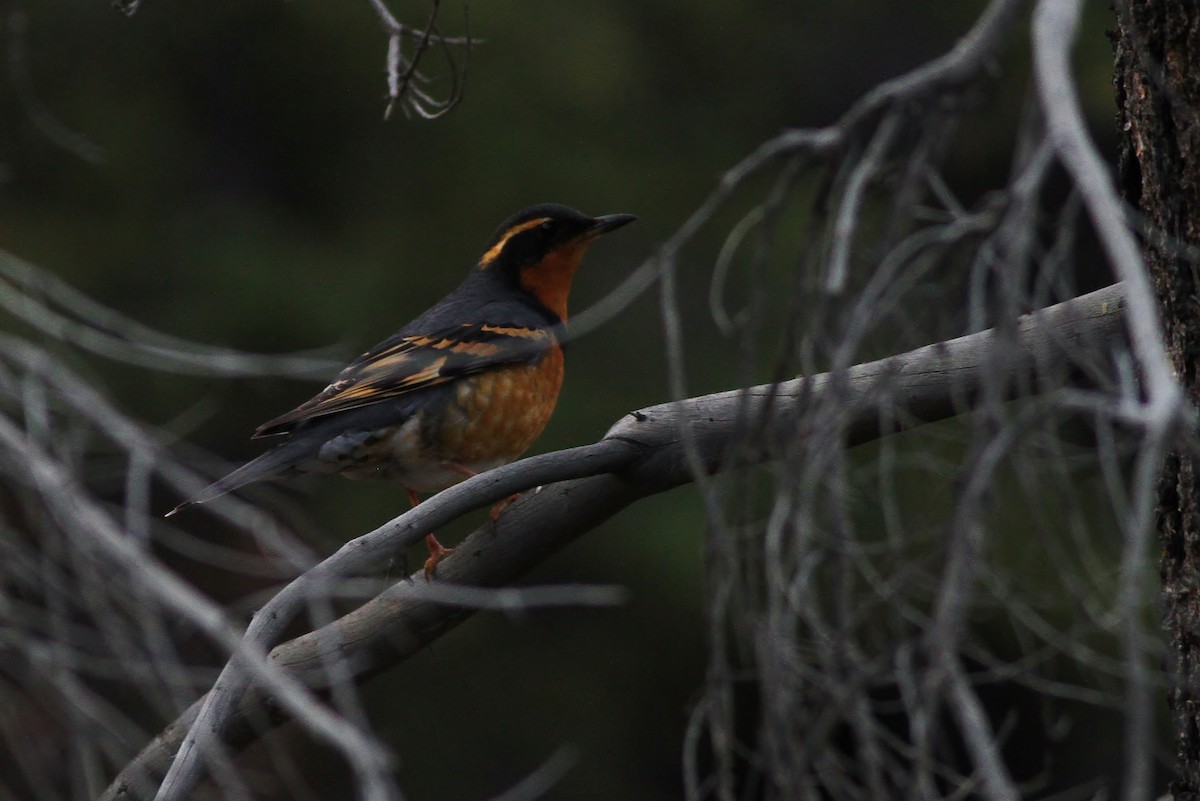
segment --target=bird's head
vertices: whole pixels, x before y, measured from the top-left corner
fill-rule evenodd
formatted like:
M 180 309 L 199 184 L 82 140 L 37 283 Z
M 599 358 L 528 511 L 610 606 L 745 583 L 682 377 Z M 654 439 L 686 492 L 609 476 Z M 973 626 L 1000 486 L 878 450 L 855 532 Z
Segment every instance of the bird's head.
M 599 237 L 635 220 L 635 215 L 619 214 L 591 217 L 571 208 L 556 204 L 542 204 L 525 209 L 504 222 L 491 237 L 477 269 L 512 282 L 558 316 L 564 322 L 567 317 L 567 299 L 574 275 L 586 250 Z

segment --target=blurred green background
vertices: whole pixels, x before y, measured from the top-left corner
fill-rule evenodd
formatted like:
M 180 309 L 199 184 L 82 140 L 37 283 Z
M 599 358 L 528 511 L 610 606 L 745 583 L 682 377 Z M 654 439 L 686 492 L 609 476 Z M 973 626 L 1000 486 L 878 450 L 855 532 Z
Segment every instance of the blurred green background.
M 614 0 L 606 3 L 484 2 L 468 6 L 473 49 L 462 105 L 437 122 L 383 118 L 385 38 L 367 2 L 219 1 L 183 4 L 149 0 L 129 19 L 99 1 L 34 0 L 4 3 L 9 81 L 0 87 L 0 246 L 137 320 L 180 337 L 254 351 L 283 352 L 333 346 L 333 357 L 350 357 L 394 330 L 457 284 L 499 221 L 532 202 L 560 201 L 592 213 L 633 212 L 642 219 L 592 250 L 575 284 L 576 312 L 605 296 L 698 206 L 723 172 L 761 142 L 786 127 L 828 125 L 870 87 L 951 47 L 983 8 L 980 2 L 857 0 L 842 3 Z M 482 614 L 414 661 L 369 686 L 370 709 L 401 755 L 401 782 L 414 798 L 476 799 L 500 792 L 568 743 L 579 760 L 556 797 L 666 799 L 681 793 L 679 757 L 689 703 L 699 694 L 705 667 L 703 519 L 694 491 L 685 489 L 641 503 L 552 560 L 530 580 L 617 583 L 631 588 L 631 603 L 619 609 L 540 612 L 513 620 Z M 214 453 L 207 470 L 257 454 L 248 436 L 257 424 L 311 396 L 321 381 L 203 379 L 117 366 L 83 355 L 75 362 L 130 414 Z M 652 291 L 605 326 L 571 344 L 561 405 L 537 451 L 594 441 L 624 412 L 668 399 L 657 299 Z M 947 174 L 967 199 L 1003 184 L 1027 84 L 1025 31 L 1009 48 L 989 94 L 973 112 Z M 711 266 L 728 226 L 746 209 L 736 205 L 686 251 L 681 271 L 692 394 L 737 386 L 746 374 L 736 345 L 716 333 L 704 308 Z M 306 517 L 325 548 L 403 512 L 403 494 L 388 486 L 324 479 L 267 491 Z M 1081 83 L 1098 135 L 1112 153 L 1107 12 L 1095 7 L 1077 49 Z M 237 578 L 213 576 L 209 590 L 234 603 L 252 590 Z M 446 2 L 439 21 L 447 35 L 465 31 L 465 6 Z M 427 3 L 392 2 L 397 17 L 419 25 Z M 436 52 L 427 61 L 435 93 L 449 84 Z M 97 160 L 85 160 L 61 145 L 59 126 Z M 211 523 L 204 516 L 182 524 L 203 533 Z

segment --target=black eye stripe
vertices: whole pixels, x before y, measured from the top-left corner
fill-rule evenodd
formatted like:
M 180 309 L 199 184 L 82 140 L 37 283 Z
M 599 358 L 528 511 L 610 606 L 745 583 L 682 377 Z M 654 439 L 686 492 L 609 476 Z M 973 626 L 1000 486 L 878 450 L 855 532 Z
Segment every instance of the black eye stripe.
M 562 229 L 560 222 L 555 220 L 545 220 L 535 227 L 525 230 L 511 240 L 516 247 L 522 249 L 531 247 L 536 248 L 549 245 L 553 242 Z

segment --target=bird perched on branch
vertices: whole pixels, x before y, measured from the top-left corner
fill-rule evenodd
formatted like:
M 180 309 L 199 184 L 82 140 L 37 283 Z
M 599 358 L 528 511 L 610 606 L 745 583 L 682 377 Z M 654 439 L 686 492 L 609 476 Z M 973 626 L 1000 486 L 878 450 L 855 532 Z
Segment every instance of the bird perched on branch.
M 493 235 L 478 263 L 456 289 L 410 323 L 354 360 L 322 392 L 293 410 L 258 427 L 253 437 L 285 436 L 287 440 L 220 479 L 167 514 L 210 500 L 255 481 L 306 473 L 338 473 L 351 478 L 379 478 L 397 483 L 415 506 L 419 494 L 437 492 L 479 472 L 513 461 L 540 435 L 554 410 L 563 379 L 563 338 L 569 290 L 584 253 L 596 239 L 636 219 L 627 213 L 592 217 L 562 205 L 546 204 L 525 209 L 507 220 Z M 429 533 L 426 575 L 432 574 L 439 560 L 450 552 Z

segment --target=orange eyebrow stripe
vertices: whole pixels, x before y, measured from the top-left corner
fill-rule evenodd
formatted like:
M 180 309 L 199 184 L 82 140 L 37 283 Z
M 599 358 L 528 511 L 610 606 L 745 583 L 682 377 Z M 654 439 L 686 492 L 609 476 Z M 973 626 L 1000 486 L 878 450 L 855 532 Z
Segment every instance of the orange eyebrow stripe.
M 507 242 L 514 236 L 539 225 L 550 218 L 542 217 L 522 223 L 513 227 L 506 231 L 500 240 L 487 251 L 481 258 L 479 263 L 480 267 L 485 268 L 491 264 L 500 254 L 503 250 Z

